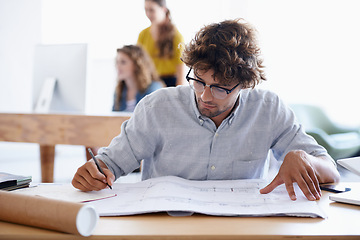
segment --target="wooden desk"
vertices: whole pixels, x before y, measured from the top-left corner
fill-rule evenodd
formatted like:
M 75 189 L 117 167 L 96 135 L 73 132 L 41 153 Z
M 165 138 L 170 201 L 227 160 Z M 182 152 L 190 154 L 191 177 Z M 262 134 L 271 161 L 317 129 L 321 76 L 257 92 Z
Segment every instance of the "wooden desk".
M 41 168 L 42 182 L 53 182 L 55 147 L 56 144 L 81 145 L 95 147 L 107 146 L 114 137 L 120 133 L 121 124 L 126 120 L 130 118 L 131 113 L 114 113 L 110 115 L 104 115 L 102 116 L 94 115 L 54 114 L 28 114 L 6 113 L 0 113 L 0 141 L 38 143 L 40 147 Z
M 324 191 L 321 200 L 317 202 L 328 216 L 328 219 L 314 218 L 276 217 L 217 217 L 200 215 L 196 215 L 188 217 L 171 217 L 164 214 L 151 214 L 134 216 L 118 217 L 102 217 L 99 222 L 92 236 L 88 238 L 36 228 L 4 222 L 0 222 L 0 239 L 97 239 L 101 240 L 114 239 L 126 240 L 133 239 L 164 239 L 168 240 L 177 239 L 211 240 L 212 239 L 249 239 L 253 240 L 284 239 L 330 239 L 334 240 L 351 239 L 360 239 L 360 226 L 359 222 L 360 212 L 360 206 L 350 205 L 332 202 L 328 199 L 329 193 Z M 360 189 L 360 182 L 348 184 L 354 189 Z

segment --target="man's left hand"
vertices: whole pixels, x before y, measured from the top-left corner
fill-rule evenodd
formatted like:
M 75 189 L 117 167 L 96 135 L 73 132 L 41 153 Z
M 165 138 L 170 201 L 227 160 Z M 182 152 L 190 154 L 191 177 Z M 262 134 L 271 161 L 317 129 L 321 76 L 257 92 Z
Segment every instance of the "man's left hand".
M 297 198 L 295 193 L 293 184 L 297 183 L 299 187 L 302 191 L 308 200 L 314 201 L 315 200 L 319 200 L 321 196 L 321 190 L 320 190 L 317 172 L 311 163 L 311 158 L 316 158 L 310 155 L 303 151 L 299 150 L 295 151 L 291 151 L 286 155 L 277 175 L 269 185 L 260 190 L 260 193 L 265 194 L 273 191 L 278 185 L 285 184 L 287 192 L 292 200 L 296 200 Z

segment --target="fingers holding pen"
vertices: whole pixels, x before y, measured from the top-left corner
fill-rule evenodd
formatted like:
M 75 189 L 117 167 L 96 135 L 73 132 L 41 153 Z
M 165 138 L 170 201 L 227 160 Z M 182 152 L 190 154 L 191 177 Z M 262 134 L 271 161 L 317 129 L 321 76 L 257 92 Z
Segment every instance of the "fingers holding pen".
M 114 175 L 109 169 L 105 168 L 103 168 L 104 175 L 106 176 L 106 180 L 103 182 L 105 183 L 112 189 L 110 186 L 112 186 L 115 180 L 115 176 Z
M 90 191 L 94 190 L 97 191 L 103 189 L 107 187 L 107 184 L 112 184 L 115 178 L 115 177 L 108 168 L 103 170 L 106 172 L 106 176 L 99 171 L 96 165 L 93 160 L 90 160 L 78 169 L 72 181 L 72 183 L 74 187 L 84 191 Z
M 100 165 L 99 161 L 97 160 L 92 151 L 91 148 L 88 148 L 89 154 L 91 155 L 92 159 L 96 166 L 98 171 L 104 176 L 106 177 L 107 176 L 104 172 L 101 166 Z M 109 179 L 110 183 L 109 185 L 108 180 L 103 180 L 104 183 L 111 189 L 113 188 L 111 186 L 113 181 L 110 181 L 114 179 Z M 107 168 L 103 162 L 100 163 L 105 166 L 106 170 Z M 110 171 L 111 175 L 114 175 L 111 173 Z

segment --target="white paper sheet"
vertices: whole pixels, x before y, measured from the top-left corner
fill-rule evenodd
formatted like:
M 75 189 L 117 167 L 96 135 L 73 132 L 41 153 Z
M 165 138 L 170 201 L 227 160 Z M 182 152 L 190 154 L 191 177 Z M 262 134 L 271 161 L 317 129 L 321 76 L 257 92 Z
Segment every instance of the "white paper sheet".
M 19 193 L 39 196 L 55 199 L 73 202 L 89 202 L 101 199 L 104 199 L 116 196 L 115 192 L 99 191 L 84 192 L 74 188 L 71 184 L 64 184 L 44 183 L 40 184 L 36 185 L 27 188 L 20 189 L 15 191 Z
M 113 216 L 130 215 L 154 212 L 168 212 L 175 215 L 182 214 L 200 213 L 210 215 L 233 216 L 287 216 L 310 217 L 326 217 L 316 202 L 307 200 L 296 185 L 297 201 L 290 200 L 284 185 L 278 187 L 272 192 L 268 194 L 260 194 L 259 190 L 267 184 L 262 180 L 242 180 L 220 181 L 191 181 L 171 176 L 158 178 L 150 179 L 142 182 L 134 183 L 117 183 L 113 185 L 113 190 L 106 189 L 101 191 L 109 193 L 110 192 L 116 193 L 116 197 L 90 202 L 101 216 Z

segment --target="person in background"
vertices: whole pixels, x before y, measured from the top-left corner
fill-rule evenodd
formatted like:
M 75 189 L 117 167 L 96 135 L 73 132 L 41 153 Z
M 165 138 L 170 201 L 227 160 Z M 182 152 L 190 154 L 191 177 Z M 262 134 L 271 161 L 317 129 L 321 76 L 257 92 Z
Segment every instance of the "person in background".
M 117 79 L 117 83 L 114 96 L 113 111 L 122 111 L 133 112 L 137 103 L 145 96 L 165 86 L 161 79 L 159 78 L 154 65 L 151 59 L 148 55 L 146 51 L 139 46 L 131 45 L 126 45 L 122 48 L 117 49 L 116 61 Z M 91 156 L 87 150 L 89 147 L 95 155 L 97 153 L 99 148 L 97 147 L 86 146 L 86 159 L 91 159 Z M 138 172 L 140 168 L 133 171 Z
M 168 87 L 183 84 L 184 76 L 184 65 L 180 59 L 181 53 L 180 43 L 184 42 L 183 37 L 174 25 L 171 20 L 170 12 L 166 5 L 166 0 L 145 0 L 145 11 L 146 15 L 151 22 L 151 26 L 141 31 L 138 37 L 137 45 L 142 45 L 151 57 L 155 65 L 157 72 Z
M 117 49 L 116 63 L 117 75 L 117 84 L 114 97 L 113 111 L 124 111 L 133 112 L 137 103 L 145 96 L 158 89 L 165 87 L 158 75 L 151 59 L 142 47 L 133 45 L 127 45 L 122 48 Z
M 72 181 L 73 186 L 84 191 L 104 189 L 118 178 L 132 172 L 143 160 L 142 180 L 164 176 L 175 176 L 193 180 L 220 180 L 265 178 L 270 160 L 270 150 L 275 159 L 281 163 L 278 173 L 269 184 L 259 191 L 263 194 L 271 192 L 278 186 L 284 184 L 291 200 L 297 200 L 293 184 L 298 185 L 308 200 L 318 200 L 321 196 L 320 183 L 338 182 L 340 178 L 335 161 L 330 157 L 325 148 L 319 145 L 313 138 L 306 134 L 302 126 L 298 123 L 292 110 L 273 92 L 254 87 L 266 78 L 255 29 L 241 18 L 208 25 L 202 28 L 185 48 L 181 58 L 190 69 L 186 77 L 189 85 L 161 89 L 149 95 L 139 102 L 131 118 L 122 124 L 120 134 L 112 140 L 109 146 L 99 149 L 97 157 L 106 177 L 98 171 L 94 162 L 89 161 L 78 169 Z

